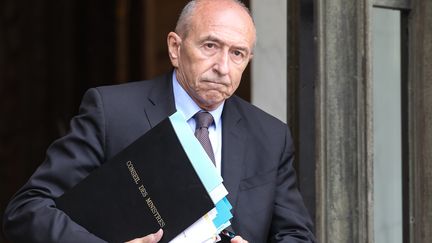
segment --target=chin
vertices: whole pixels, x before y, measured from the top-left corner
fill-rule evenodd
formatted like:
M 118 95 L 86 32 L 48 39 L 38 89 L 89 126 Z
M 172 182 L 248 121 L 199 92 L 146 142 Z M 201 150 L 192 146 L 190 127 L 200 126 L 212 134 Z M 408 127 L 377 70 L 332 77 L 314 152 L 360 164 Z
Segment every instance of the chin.
M 223 100 L 219 100 L 218 98 L 218 100 L 208 99 L 203 99 L 205 100 L 201 100 L 200 104 L 197 104 L 201 107 L 205 107 L 209 109 L 213 109 L 217 108 L 217 106 L 221 103 L 222 103 Z

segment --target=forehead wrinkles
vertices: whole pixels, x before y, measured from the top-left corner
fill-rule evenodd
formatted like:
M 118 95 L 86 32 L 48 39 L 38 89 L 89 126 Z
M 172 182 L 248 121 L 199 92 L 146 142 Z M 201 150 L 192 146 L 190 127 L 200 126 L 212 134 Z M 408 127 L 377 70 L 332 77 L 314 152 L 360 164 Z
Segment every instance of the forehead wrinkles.
M 255 29 L 249 15 L 243 16 L 239 16 L 237 11 L 229 9 L 217 12 L 217 11 L 207 14 L 203 10 L 202 12 L 198 11 L 194 16 L 192 21 L 191 28 L 192 33 L 199 37 L 201 39 L 211 35 L 226 42 L 235 43 L 241 42 L 244 45 L 251 49 L 252 49 L 255 41 Z
M 203 33 L 199 36 L 198 41 L 201 42 L 208 41 L 212 41 L 225 45 L 229 47 L 233 47 L 242 49 L 246 50 L 250 52 L 251 47 L 249 42 L 248 41 L 248 40 L 244 35 L 240 34 L 236 31 L 224 31 L 220 32 L 216 30 L 214 31 L 210 31 L 206 33 Z

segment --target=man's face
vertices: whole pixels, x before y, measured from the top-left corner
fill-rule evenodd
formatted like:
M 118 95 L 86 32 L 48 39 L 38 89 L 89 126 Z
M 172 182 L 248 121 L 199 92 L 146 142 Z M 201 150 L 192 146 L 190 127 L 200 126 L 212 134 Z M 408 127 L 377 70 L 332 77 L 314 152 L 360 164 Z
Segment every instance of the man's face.
M 168 36 L 168 42 L 170 49 L 170 54 L 171 60 L 176 70 L 177 79 L 182 86 L 192 98 L 202 109 L 211 110 L 215 109 L 226 99 L 231 96 L 238 87 L 241 79 L 242 74 L 252 56 L 252 50 L 255 40 L 255 29 L 249 15 L 240 8 L 221 8 L 219 4 L 218 6 L 200 6 L 197 10 L 191 21 L 191 28 L 183 39 L 175 33 L 171 32 Z

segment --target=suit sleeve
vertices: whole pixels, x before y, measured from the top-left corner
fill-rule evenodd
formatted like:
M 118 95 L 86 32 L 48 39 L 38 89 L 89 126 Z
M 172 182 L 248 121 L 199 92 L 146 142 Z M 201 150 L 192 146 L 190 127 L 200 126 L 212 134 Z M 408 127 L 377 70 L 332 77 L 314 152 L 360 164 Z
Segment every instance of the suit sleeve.
M 73 221 L 65 214 L 57 208 L 53 199 L 60 196 L 66 191 L 72 187 L 101 165 L 104 160 L 105 129 L 102 99 L 97 89 L 90 89 L 84 96 L 78 115 L 72 119 L 70 132 L 64 137 L 56 141 L 49 147 L 45 160 L 28 181 L 14 196 L 6 209 L 4 217 L 4 231 L 8 239 L 13 242 L 95 242 L 104 242 Z
M 294 150 L 292 140 L 288 128 L 287 128 L 284 151 L 281 157 L 280 164 L 278 169 L 276 193 L 275 198 L 274 211 L 270 233 L 270 242 L 287 242 L 291 243 L 316 242 L 315 238 L 312 232 L 312 223 L 309 214 L 306 209 L 302 198 L 297 188 L 296 175 L 293 165 L 294 157 Z

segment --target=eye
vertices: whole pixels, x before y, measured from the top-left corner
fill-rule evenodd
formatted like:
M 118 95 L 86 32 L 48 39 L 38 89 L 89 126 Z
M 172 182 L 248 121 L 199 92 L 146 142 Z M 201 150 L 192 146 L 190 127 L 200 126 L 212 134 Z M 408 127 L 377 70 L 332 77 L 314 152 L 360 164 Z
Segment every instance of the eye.
M 238 56 L 238 57 L 243 55 L 243 53 L 237 50 L 236 50 L 232 52 L 234 53 L 233 54 L 236 56 Z
M 239 64 L 244 62 L 246 58 L 246 54 L 243 51 L 239 50 L 232 50 L 231 53 L 232 59 L 235 63 Z
M 211 49 L 215 48 L 215 44 L 213 43 L 205 43 L 205 47 L 209 49 Z
M 202 50 L 205 55 L 212 55 L 216 53 L 218 51 L 219 47 L 217 44 L 218 43 L 210 42 L 204 42 L 201 47 Z

